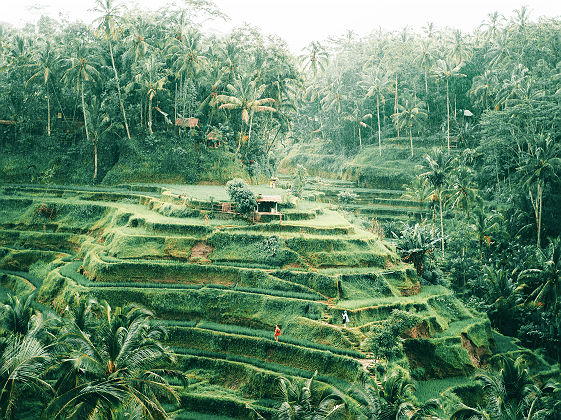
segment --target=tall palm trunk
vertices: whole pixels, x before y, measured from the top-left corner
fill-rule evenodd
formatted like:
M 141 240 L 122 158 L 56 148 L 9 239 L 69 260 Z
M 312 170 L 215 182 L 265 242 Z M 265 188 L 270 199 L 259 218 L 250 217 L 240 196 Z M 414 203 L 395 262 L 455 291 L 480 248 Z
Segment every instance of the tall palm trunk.
M 396 77 L 395 96 L 395 100 L 394 113 L 398 114 L 398 74 L 396 70 Z M 399 122 L 399 117 L 398 115 L 396 119 L 397 137 L 401 136 L 400 135 Z
M 410 138 L 411 154 L 412 158 L 414 156 L 413 151 L 412 133 L 412 127 L 410 127 L 409 130 Z
M 115 64 L 111 40 L 109 38 L 108 40 L 112 65 L 114 72 L 115 79 L 117 86 L 118 98 L 120 103 L 120 107 L 122 112 L 123 118 L 124 123 L 128 139 L 131 140 L 126 114 L 123 102 L 121 95 L 120 83 L 118 75 Z
M 441 242 L 442 256 L 444 259 L 444 238 L 443 219 L 442 199 L 442 191 L 439 191 L 439 205 L 440 215 L 441 235 Z
M 153 94 L 150 94 L 149 96 L 148 111 L 148 125 L 149 133 L 152 134 L 153 134 L 152 125 L 152 102 Z
M 47 135 L 49 136 L 51 135 L 51 131 L 50 118 L 51 120 L 50 113 L 50 98 L 48 92 L 47 93 Z
M 447 77 L 446 82 L 447 102 L 447 146 L 448 154 L 450 151 L 450 128 L 449 124 L 450 118 L 450 110 L 449 89 L 449 80 Z
M 87 122 L 85 106 L 84 89 L 84 82 L 82 79 L 81 84 L 81 96 L 83 115 L 84 119 L 84 123 L 87 141 L 89 142 L 89 134 Z
M 93 179 L 95 180 L 97 179 L 98 167 L 98 156 L 97 141 L 95 141 L 94 144 L 94 174 Z
M 379 150 L 379 154 L 381 157 L 381 132 L 380 113 L 380 105 L 379 96 L 377 96 L 377 116 L 378 130 Z
M 359 134 L 359 145 L 360 149 L 362 149 L 362 145 L 361 130 L 361 126 L 359 122 L 358 132 Z
M 252 121 L 254 113 L 253 109 L 251 112 L 249 124 L 248 138 L 247 145 L 247 149 L 249 149 L 251 137 L 252 125 Z

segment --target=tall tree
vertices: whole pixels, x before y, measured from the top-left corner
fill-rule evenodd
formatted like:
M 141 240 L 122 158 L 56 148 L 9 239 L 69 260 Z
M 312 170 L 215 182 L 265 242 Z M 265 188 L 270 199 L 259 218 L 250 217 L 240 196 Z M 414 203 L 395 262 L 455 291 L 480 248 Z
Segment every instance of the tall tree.
M 241 110 L 242 127 L 236 152 L 238 153 L 244 140 L 244 136 L 243 123 L 249 126 L 248 132 L 247 143 L 249 148 L 251 136 L 251 132 L 254 114 L 267 111 L 275 113 L 276 109 L 269 105 L 276 101 L 272 98 L 261 98 L 266 88 L 265 84 L 257 86 L 255 81 L 247 78 L 236 78 L 233 84 L 228 84 L 227 89 L 230 95 L 224 94 L 216 96 L 216 102 L 221 104 L 218 109 L 233 110 Z
M 376 99 L 377 120 L 378 128 L 378 136 L 379 154 L 381 157 L 381 129 L 380 108 L 380 104 L 385 102 L 385 98 L 384 94 L 386 94 L 389 86 L 391 85 L 391 81 L 389 75 L 378 68 L 366 72 L 363 76 L 363 80 L 360 82 L 362 87 L 366 90 L 366 98 L 375 97 Z
M 461 62 L 455 66 L 440 58 L 433 69 L 433 76 L 440 80 L 444 80 L 446 84 L 447 113 L 447 143 L 448 153 L 450 150 L 450 106 L 449 83 L 451 79 L 458 77 L 466 77 L 465 74 L 460 73 L 463 63 Z
M 102 30 L 105 37 L 108 43 L 114 76 L 117 87 L 117 91 L 125 129 L 129 140 L 131 139 L 124 105 L 122 97 L 119 78 L 115 64 L 112 41 L 113 40 L 118 40 L 120 15 L 125 7 L 116 0 L 95 0 L 95 6 L 94 11 L 102 15 L 95 20 L 98 24 L 98 30 Z

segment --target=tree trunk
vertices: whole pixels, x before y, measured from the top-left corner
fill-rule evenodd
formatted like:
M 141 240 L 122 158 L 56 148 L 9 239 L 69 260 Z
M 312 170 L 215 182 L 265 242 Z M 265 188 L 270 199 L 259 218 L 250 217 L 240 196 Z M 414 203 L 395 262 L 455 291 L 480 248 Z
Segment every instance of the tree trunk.
M 537 247 L 541 249 L 541 228 L 543 201 L 543 184 L 542 182 L 538 182 L 537 193 L 537 198 L 539 211 L 537 221 Z
M 439 191 L 439 204 L 440 214 L 441 234 L 441 238 L 442 254 L 443 259 L 444 257 L 444 238 L 443 219 L 442 199 L 442 191 Z
M 97 142 L 98 141 L 94 142 L 94 174 L 93 179 L 95 180 L 97 179 L 98 167 L 98 153 L 97 146 Z
M 414 154 L 413 155 L 413 150 L 412 133 L 412 129 L 411 126 L 409 129 L 410 139 L 411 153 L 412 158 Z
M 47 135 L 49 136 L 51 135 L 50 118 L 50 98 L 47 91 Z
M 149 133 L 152 134 L 153 134 L 152 125 L 152 95 L 149 96 L 148 113 L 148 125 Z
M 358 132 L 359 134 L 359 148 L 362 149 L 362 145 L 361 132 L 361 126 L 359 122 Z
M 377 116 L 378 130 L 379 148 L 379 154 L 381 157 L 381 130 L 380 115 L 379 96 L 377 96 Z
M 84 83 L 82 79 L 81 84 L 81 97 L 83 113 L 85 130 L 86 134 L 87 141 L 89 142 L 89 134 L 87 122 L 85 106 L 84 89 Z
M 449 81 L 447 77 L 446 81 L 447 95 L 447 146 L 448 154 L 450 151 L 450 129 L 449 125 L 450 115 L 450 110 L 449 91 Z
M 247 147 L 248 149 L 250 145 L 251 134 L 252 128 L 252 121 L 254 113 L 254 111 L 251 111 L 249 126 L 248 136 Z
M 396 77 L 395 96 L 395 102 L 394 111 L 396 115 L 397 113 L 398 115 L 398 74 L 396 70 Z M 397 115 L 396 122 L 397 133 L 397 137 L 401 136 L 400 135 L 399 122 L 399 116 Z
M 117 86 L 118 98 L 120 103 L 120 107 L 122 112 L 123 118 L 124 123 L 128 139 L 131 140 L 128 124 L 127 120 L 124 106 L 123 101 L 121 96 L 120 83 L 117 72 L 114 59 L 111 40 L 109 38 L 108 40 L 112 65 L 114 72 L 115 79 Z

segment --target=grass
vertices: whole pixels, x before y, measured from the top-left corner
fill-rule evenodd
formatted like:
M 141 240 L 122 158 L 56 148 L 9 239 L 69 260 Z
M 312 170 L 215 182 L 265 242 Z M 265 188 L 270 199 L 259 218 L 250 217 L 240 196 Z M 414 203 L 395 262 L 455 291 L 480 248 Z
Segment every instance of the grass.
M 416 387 L 415 395 L 419 401 L 427 401 L 430 399 L 436 398 L 441 399 L 445 391 L 457 386 L 470 384 L 472 382 L 470 378 L 462 377 L 452 377 L 441 379 L 434 379 L 423 381 L 419 381 L 415 382 L 415 389 Z

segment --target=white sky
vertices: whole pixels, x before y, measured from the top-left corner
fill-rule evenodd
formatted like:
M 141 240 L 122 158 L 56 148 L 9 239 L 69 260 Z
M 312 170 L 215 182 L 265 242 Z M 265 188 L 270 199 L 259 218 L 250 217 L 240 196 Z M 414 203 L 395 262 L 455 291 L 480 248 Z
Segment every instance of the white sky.
M 225 32 L 246 22 L 261 29 L 266 33 L 276 34 L 285 40 L 294 53 L 299 53 L 303 47 L 313 40 L 323 40 L 330 36 L 339 36 L 349 29 L 360 35 L 364 35 L 380 28 L 387 30 L 400 30 L 405 26 L 418 31 L 429 21 L 434 22 L 438 29 L 447 26 L 460 29 L 465 32 L 471 31 L 484 21 L 489 13 L 497 11 L 508 17 L 512 16 L 512 12 L 525 4 L 529 7 L 531 20 L 537 20 L 539 16 L 561 17 L 561 0 L 433 0 L 429 1 L 417 0 L 233 0 L 214 0 L 219 8 L 232 18 L 227 22 L 205 22 L 205 29 L 220 32 Z M 34 22 L 42 13 L 55 17 L 61 12 L 72 19 L 91 20 L 91 14 L 87 11 L 93 7 L 93 0 L 0 0 L 0 20 L 19 26 L 26 22 Z M 124 0 L 127 5 L 137 4 L 144 9 L 156 9 L 165 4 L 167 0 Z

